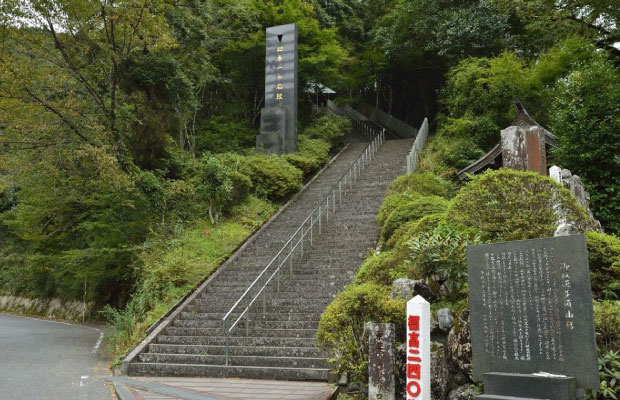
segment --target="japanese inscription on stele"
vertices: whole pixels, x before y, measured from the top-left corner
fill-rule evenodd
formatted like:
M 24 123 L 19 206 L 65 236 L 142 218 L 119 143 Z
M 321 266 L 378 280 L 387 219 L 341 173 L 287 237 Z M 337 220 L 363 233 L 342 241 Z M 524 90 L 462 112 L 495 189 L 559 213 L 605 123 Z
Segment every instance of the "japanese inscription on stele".
M 480 382 L 485 372 L 501 372 L 525 374 L 543 372 L 576 377 L 577 387 L 594 390 L 599 385 L 587 249 L 584 234 L 474 246 L 470 246 L 467 251 L 474 378 Z
M 257 150 L 267 153 L 290 153 L 296 151 L 297 137 L 298 61 L 298 33 L 296 24 L 289 24 L 266 28 L 265 98 L 265 107 L 261 113 L 271 115 L 283 115 L 282 119 L 276 123 L 265 124 L 261 125 L 261 134 L 257 139 Z

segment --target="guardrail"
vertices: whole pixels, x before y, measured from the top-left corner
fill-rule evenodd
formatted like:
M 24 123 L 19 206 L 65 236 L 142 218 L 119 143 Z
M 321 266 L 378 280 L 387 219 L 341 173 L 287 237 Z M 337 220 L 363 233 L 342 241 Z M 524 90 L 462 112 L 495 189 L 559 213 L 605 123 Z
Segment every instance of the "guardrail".
M 351 119 L 353 131 L 362 135 L 369 140 L 373 140 L 380 128 L 372 126 L 368 122 L 370 121 L 363 121 L 359 120 Z
M 299 260 L 304 258 L 304 248 L 308 242 L 312 246 L 316 230 L 319 235 L 322 230 L 323 218 L 328 224 L 330 213 L 336 213 L 336 202 L 340 206 L 343 200 L 343 192 L 345 197 L 347 184 L 351 189 L 363 170 L 373 158 L 385 141 L 385 130 L 376 129 L 374 138 L 360 154 L 345 173 L 332 187 L 330 191 L 299 227 L 291 237 L 234 304 L 222 319 L 222 327 L 225 338 L 225 365 L 229 366 L 229 342 L 230 334 L 245 317 L 246 336 L 249 334 L 249 310 L 262 297 L 263 315 L 266 311 L 266 288 L 272 282 L 276 281 L 276 291 L 280 291 L 280 273 L 286 269 L 292 276 L 294 259 L 297 254 Z M 242 310 L 233 322 L 233 315 L 236 310 Z M 248 305 L 241 305 L 245 300 Z M 253 297 L 249 299 L 253 292 Z
M 429 127 L 428 120 L 429 119 L 425 118 L 419 130 L 415 141 L 410 153 L 406 156 L 407 160 L 407 174 L 412 174 L 417 166 L 419 159 L 418 153 L 421 152 L 425 145 L 428 137 L 429 131 Z
M 389 131 L 393 132 L 402 138 L 413 138 L 417 136 L 418 130 L 406 123 L 391 115 L 380 110 L 375 108 L 371 114 L 370 119 L 374 121 L 388 129 Z
M 345 114 L 346 113 L 332 101 L 328 99 L 326 103 L 328 109 L 337 115 L 344 116 Z

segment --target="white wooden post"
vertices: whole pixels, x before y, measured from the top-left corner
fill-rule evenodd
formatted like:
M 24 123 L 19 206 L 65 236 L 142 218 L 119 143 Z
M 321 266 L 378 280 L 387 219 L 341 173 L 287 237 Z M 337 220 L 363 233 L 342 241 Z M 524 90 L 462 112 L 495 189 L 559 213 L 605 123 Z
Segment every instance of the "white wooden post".
M 430 368 L 431 352 L 430 329 L 430 304 L 422 297 L 418 295 L 407 303 L 407 374 L 406 372 L 407 379 L 406 396 L 407 400 L 431 400 L 431 372 Z

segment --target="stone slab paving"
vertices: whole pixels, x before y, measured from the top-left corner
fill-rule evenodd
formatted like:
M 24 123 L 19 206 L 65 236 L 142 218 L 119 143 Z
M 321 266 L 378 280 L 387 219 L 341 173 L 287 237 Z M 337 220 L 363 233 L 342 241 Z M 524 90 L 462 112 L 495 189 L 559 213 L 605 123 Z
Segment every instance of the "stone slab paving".
M 210 400 L 329 400 L 336 390 L 336 386 L 321 382 L 306 382 L 236 379 L 161 377 L 141 377 L 128 379 L 123 382 L 131 394 L 135 400 L 163 400 L 178 399 L 183 400 L 190 398 L 183 395 L 177 397 L 155 391 L 147 390 L 143 386 L 139 388 L 131 386 L 131 380 L 137 384 L 141 383 L 157 387 L 177 390 L 181 393 L 192 393 Z

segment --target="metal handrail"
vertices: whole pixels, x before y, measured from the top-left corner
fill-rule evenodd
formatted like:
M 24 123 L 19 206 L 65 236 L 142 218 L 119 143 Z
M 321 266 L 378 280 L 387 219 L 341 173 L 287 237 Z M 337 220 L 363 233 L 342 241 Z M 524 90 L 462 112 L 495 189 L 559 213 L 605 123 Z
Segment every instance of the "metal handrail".
M 418 132 L 414 143 L 410 152 L 406 157 L 407 165 L 407 174 L 412 174 L 415 170 L 417 166 L 419 159 L 418 155 L 423 149 L 426 143 L 429 132 L 429 127 L 428 120 L 429 119 L 425 118 Z
M 260 273 L 230 309 L 222 319 L 222 327 L 226 341 L 225 358 L 225 365 L 229 365 L 229 335 L 244 317 L 246 317 L 246 335 L 249 334 L 249 319 L 247 315 L 250 309 L 265 291 L 268 285 L 275 278 L 277 282 L 277 289 L 279 293 L 280 281 L 279 273 L 286 262 L 290 265 L 289 269 L 292 274 L 294 252 L 301 246 L 301 255 L 303 259 L 304 245 L 304 239 L 309 237 L 310 245 L 312 245 L 313 240 L 314 226 L 318 224 L 318 231 L 321 232 L 322 219 L 324 215 L 327 224 L 331 207 L 334 214 L 336 210 L 336 196 L 340 197 L 338 203 L 342 204 L 342 190 L 347 184 L 352 188 L 353 182 L 357 180 L 367 163 L 371 161 L 376 153 L 385 141 L 385 130 L 375 129 L 374 138 L 360 154 L 343 175 L 332 187 L 330 191 L 293 234 L 268 264 Z M 288 247 L 288 252 L 284 258 L 233 323 L 228 328 L 228 321 L 234 311 L 249 294 L 277 261 Z M 263 314 L 266 310 L 266 296 L 263 296 Z M 295 244 L 293 244 L 298 235 L 300 236 Z M 305 228 L 309 221 L 309 227 Z

